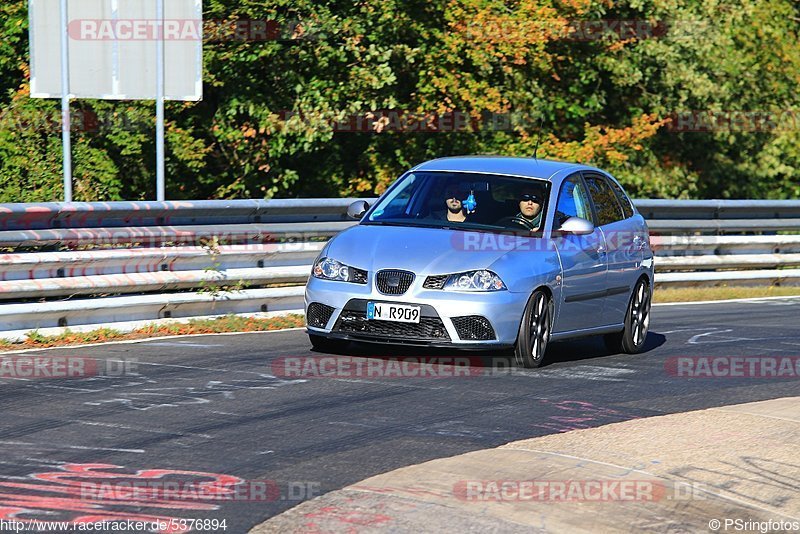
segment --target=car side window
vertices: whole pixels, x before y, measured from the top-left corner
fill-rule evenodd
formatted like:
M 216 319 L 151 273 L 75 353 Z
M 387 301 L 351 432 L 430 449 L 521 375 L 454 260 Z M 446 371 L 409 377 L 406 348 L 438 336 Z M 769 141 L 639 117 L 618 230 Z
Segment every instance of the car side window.
M 619 185 L 613 180 L 608 180 L 612 187 L 615 193 L 622 208 L 624 217 L 625 219 L 632 217 L 634 213 L 633 207 L 631 201 Z
M 565 180 L 562 184 L 559 194 L 555 216 L 555 221 L 554 228 L 559 228 L 569 217 L 578 217 L 586 219 L 593 222 L 592 214 L 587 192 L 579 175 L 573 175 Z
M 623 219 L 623 212 L 616 195 L 606 180 L 602 177 L 595 175 L 589 175 L 585 177 L 588 188 L 595 206 L 598 218 L 598 225 L 603 226 Z

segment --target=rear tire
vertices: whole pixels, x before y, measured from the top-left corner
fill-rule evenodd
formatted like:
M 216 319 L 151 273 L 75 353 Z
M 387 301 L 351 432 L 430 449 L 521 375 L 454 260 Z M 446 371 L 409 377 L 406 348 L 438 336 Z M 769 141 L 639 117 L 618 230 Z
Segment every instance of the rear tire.
M 544 291 L 536 290 L 529 300 L 523 315 L 514 352 L 516 364 L 526 368 L 538 368 L 543 362 L 552 327 L 553 304 Z
M 349 344 L 348 340 L 332 339 L 313 334 L 309 334 L 309 339 L 314 349 L 321 352 L 342 352 Z
M 644 279 L 640 279 L 635 286 L 628 305 L 624 323 L 624 330 L 617 333 L 604 335 L 604 340 L 608 349 L 613 352 L 620 352 L 630 354 L 637 354 L 643 350 L 649 328 L 651 303 L 651 295 L 649 283 Z

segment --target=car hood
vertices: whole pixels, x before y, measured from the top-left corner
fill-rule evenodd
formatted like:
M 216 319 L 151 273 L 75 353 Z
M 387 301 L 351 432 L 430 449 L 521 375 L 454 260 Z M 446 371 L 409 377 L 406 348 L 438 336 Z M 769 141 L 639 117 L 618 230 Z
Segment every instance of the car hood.
M 323 254 L 351 266 L 371 271 L 395 268 L 428 275 L 447 274 L 476 269 L 487 269 L 497 267 L 509 252 L 519 247 L 521 242 L 533 239 L 482 232 L 429 228 L 365 225 L 359 225 L 339 234 L 329 242 Z

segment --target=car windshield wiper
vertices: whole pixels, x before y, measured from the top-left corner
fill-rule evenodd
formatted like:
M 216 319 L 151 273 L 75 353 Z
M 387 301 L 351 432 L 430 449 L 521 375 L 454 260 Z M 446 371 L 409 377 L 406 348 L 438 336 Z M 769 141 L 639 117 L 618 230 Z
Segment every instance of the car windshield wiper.
M 369 221 L 361 223 L 367 225 L 376 225 L 391 226 L 404 227 L 427 228 L 440 228 L 439 224 L 423 224 L 415 223 L 411 221 L 396 222 L 388 221 L 381 221 Z
M 360 224 L 369 225 L 392 226 L 400 226 L 398 227 L 408 226 L 407 224 L 397 223 L 398 222 L 378 221 L 365 221 L 367 222 L 363 222 Z

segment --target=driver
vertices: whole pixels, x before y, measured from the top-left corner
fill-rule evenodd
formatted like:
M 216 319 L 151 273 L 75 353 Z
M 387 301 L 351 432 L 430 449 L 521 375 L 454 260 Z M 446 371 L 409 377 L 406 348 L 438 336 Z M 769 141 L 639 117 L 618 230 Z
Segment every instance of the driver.
M 542 201 L 540 195 L 535 190 L 526 188 L 520 194 L 518 198 L 519 202 L 519 212 L 512 217 L 508 217 L 502 221 L 507 225 L 512 226 L 520 225 L 532 232 L 537 231 L 541 228 L 542 210 Z

